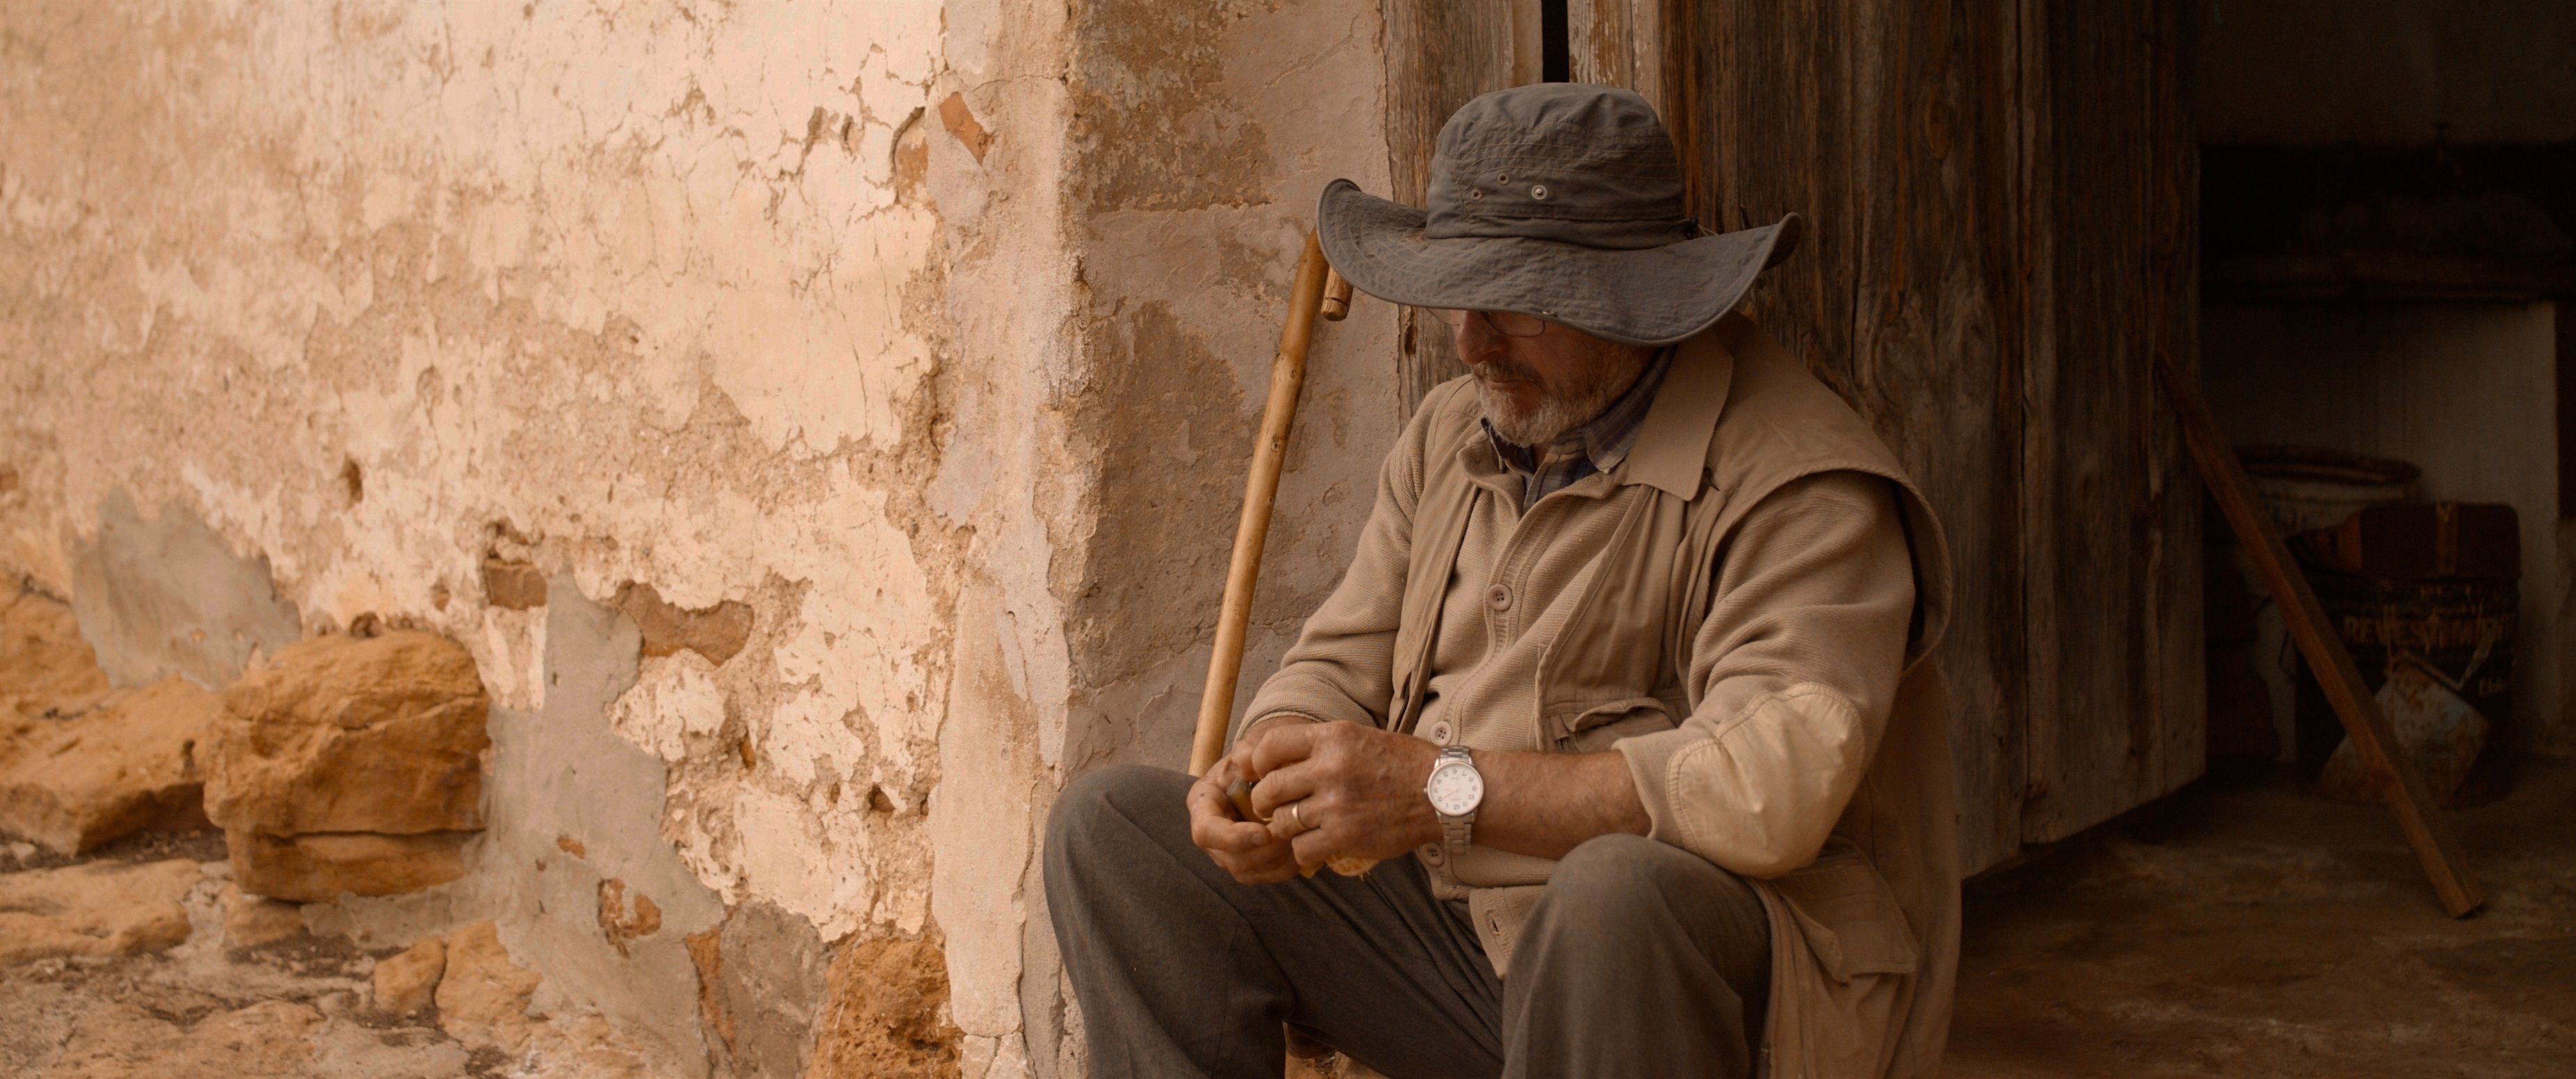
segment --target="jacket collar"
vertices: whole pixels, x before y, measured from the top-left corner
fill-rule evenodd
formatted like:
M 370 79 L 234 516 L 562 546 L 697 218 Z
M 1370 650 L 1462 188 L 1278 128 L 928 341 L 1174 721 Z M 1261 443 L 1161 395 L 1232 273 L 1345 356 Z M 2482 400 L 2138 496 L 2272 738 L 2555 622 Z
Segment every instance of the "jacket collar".
M 1643 420 L 1633 448 L 1613 475 L 1620 484 L 1644 483 L 1686 501 L 1699 494 L 1717 421 L 1725 406 L 1732 380 L 1734 355 L 1721 338 L 1740 334 L 1745 320 L 1732 315 L 1713 328 L 1679 344 L 1661 388 Z

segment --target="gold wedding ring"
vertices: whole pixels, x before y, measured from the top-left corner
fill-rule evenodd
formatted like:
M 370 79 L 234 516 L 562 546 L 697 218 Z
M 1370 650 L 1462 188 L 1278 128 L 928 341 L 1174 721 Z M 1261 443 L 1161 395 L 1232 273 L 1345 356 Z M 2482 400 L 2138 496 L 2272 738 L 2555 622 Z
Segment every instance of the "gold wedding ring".
M 1290 815 L 1298 826 L 1299 833 L 1313 829 L 1302 819 L 1302 799 L 1298 802 L 1290 804 Z

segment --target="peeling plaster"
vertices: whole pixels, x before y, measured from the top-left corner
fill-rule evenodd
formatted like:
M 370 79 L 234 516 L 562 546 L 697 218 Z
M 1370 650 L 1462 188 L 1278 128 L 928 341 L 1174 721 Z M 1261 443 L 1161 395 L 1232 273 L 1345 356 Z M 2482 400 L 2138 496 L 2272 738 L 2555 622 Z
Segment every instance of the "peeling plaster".
M 660 819 L 611 828 L 627 869 L 573 872 L 555 807 L 487 849 L 552 865 L 548 895 L 593 914 L 604 879 L 653 899 L 665 927 L 627 942 L 635 961 L 672 965 L 676 942 L 752 905 L 831 948 L 877 938 L 942 941 L 966 1076 L 1078 1072 L 1084 1054 L 1034 875 L 1038 822 L 1064 777 L 1111 759 L 1178 760 L 1290 265 L 1318 189 L 1337 174 L 1385 189 L 1376 4 L 1349 0 L 1187 6 L 1024 0 L 662 0 L 648 4 L 200 0 L 153 7 L 0 6 L 0 566 L 78 601 L 114 497 L 147 519 L 197 520 L 236 557 L 266 560 L 275 595 L 311 634 L 373 620 L 447 632 L 474 652 L 498 709 L 520 718 L 580 713 L 636 776 L 658 769 Z M 1320 337 L 1268 558 L 1246 682 L 1256 681 L 1346 558 L 1400 405 L 1383 371 L 1394 321 L 1370 303 Z M 738 646 L 655 648 L 578 701 L 552 680 L 614 597 L 646 589 L 676 610 L 743 613 Z M 600 940 L 536 948 L 580 992 L 615 993 Z M 455 890 L 378 910 L 378 930 L 450 919 L 491 895 Z
M 644 721 L 627 705 L 622 727 L 674 766 L 675 785 L 698 782 L 703 757 L 732 756 L 706 726 L 719 713 L 776 768 L 676 799 L 703 813 L 690 861 L 711 886 L 732 891 L 759 866 L 801 862 L 829 868 L 775 897 L 837 938 L 873 920 L 919 928 L 881 889 L 923 875 L 876 867 L 866 819 L 741 839 L 726 806 L 829 808 L 831 787 L 880 788 L 917 807 L 931 783 L 956 542 L 914 493 L 938 463 L 941 225 L 928 199 L 897 197 L 895 128 L 926 109 L 941 71 L 938 3 L 662 5 L 610 11 L 579 3 L 190 4 L 156 12 L 43 5 L 6 14 L 7 181 L 0 191 L 0 264 L 9 318 L 0 455 L 28 476 L 27 495 L 0 518 L 16 563 L 58 591 L 82 593 L 62 569 L 96 544 L 104 499 L 203 518 L 232 546 L 264 557 L 313 630 L 376 615 L 428 625 L 468 643 L 505 701 L 543 703 L 523 622 L 473 602 L 497 546 L 600 597 L 637 583 L 684 609 L 748 603 L 766 651 L 685 680 L 686 659 L 652 658 L 646 685 L 675 694 L 675 716 Z

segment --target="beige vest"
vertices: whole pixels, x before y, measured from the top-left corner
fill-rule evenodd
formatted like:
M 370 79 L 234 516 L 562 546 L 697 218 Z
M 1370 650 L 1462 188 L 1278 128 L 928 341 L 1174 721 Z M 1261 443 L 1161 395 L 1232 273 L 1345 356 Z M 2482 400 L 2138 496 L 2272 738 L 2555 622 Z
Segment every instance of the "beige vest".
M 1683 675 L 1717 577 L 1717 553 L 1745 514 L 1781 485 L 1821 472 L 1854 471 L 1885 477 L 1897 487 L 1915 560 L 1917 608 L 1900 685 L 1883 738 L 1822 855 L 1806 867 L 1754 884 L 1770 915 L 1775 959 L 1765 1060 L 1782 1077 L 1907 1077 L 1931 1073 L 1946 1038 L 1958 943 L 1958 885 L 1946 695 L 1928 654 L 1942 633 L 1952 602 L 1947 548 L 1928 503 L 1866 423 L 1748 319 L 1734 317 L 1685 344 L 1623 470 L 1645 476 L 1572 615 L 1547 646 L 1536 687 L 1542 733 L 1563 733 L 1602 701 L 1656 699 L 1676 716 L 1699 706 Z M 1450 581 L 1476 490 L 1454 453 L 1428 453 L 1406 580 Z M 1407 589 L 1394 646 L 1393 730 L 1411 731 L 1420 716 L 1444 598 L 1439 588 Z M 1497 927 L 1487 945 L 1502 965 L 1538 887 L 1478 889 L 1471 897 L 1479 928 Z M 1430 423 L 1429 446 L 1447 447 L 1477 436 L 1472 394 L 1450 394 Z

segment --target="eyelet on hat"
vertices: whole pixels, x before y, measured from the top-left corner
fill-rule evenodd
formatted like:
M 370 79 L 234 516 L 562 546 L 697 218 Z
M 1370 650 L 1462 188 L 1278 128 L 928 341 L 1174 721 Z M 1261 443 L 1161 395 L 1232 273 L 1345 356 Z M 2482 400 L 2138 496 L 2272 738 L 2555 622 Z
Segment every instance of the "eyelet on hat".
M 1535 200 L 1545 201 L 1549 196 L 1549 192 L 1546 186 L 1542 184 L 1533 184 L 1530 189 L 1530 196 Z
M 1510 178 L 1508 174 L 1497 174 L 1497 183 L 1506 184 L 1510 183 Z
M 1470 189 L 1468 197 L 1472 200 L 1481 200 L 1484 194 L 1481 189 Z

